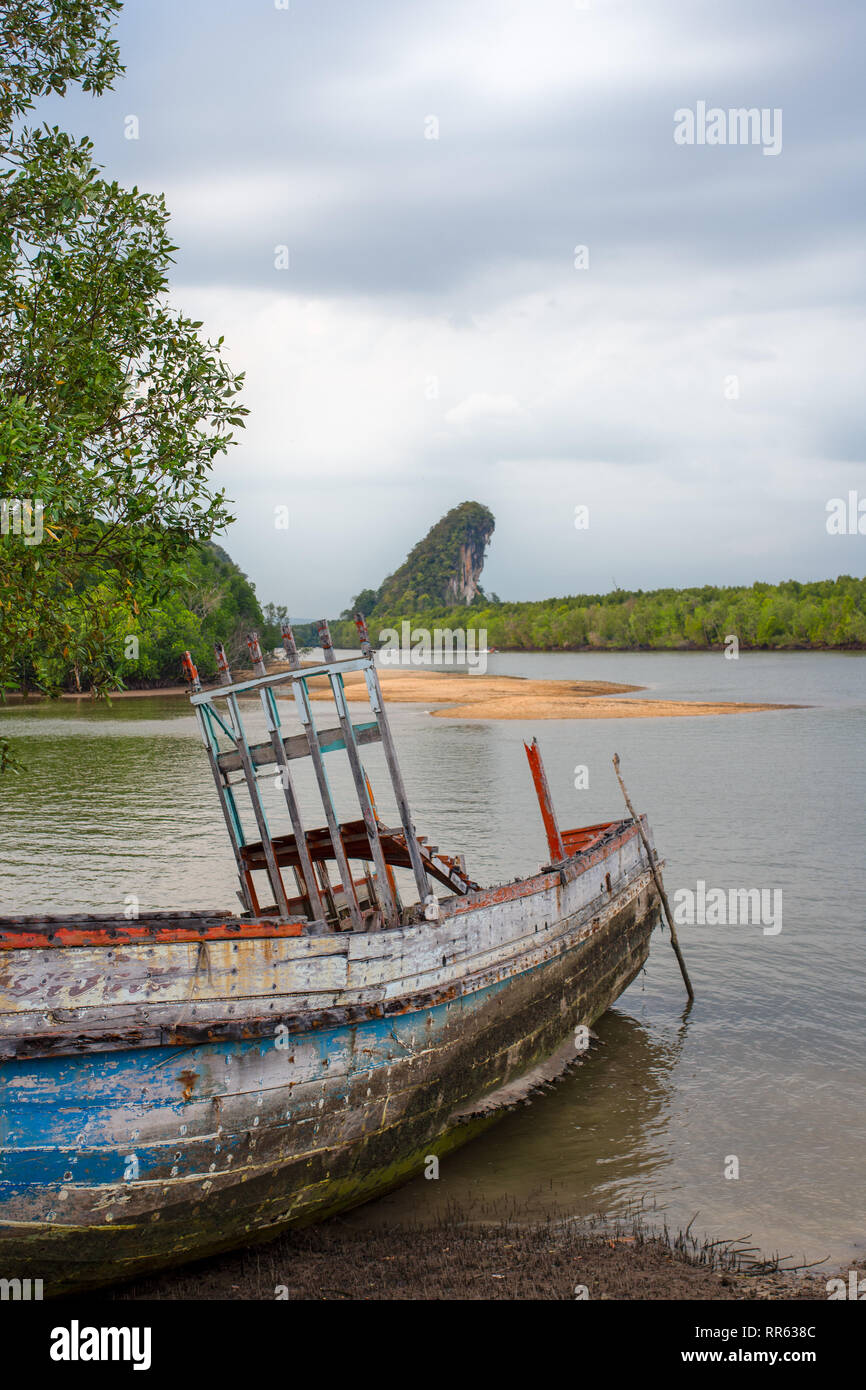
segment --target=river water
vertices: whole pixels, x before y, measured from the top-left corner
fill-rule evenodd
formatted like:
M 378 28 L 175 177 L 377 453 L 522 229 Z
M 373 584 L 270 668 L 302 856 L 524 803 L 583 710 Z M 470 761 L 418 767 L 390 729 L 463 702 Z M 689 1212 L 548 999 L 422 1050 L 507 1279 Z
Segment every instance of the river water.
M 442 1164 L 439 1182 L 419 1180 L 358 1212 L 356 1221 L 375 1223 L 428 1219 L 457 1198 L 481 1211 L 512 1197 L 527 1211 L 622 1214 L 643 1203 L 651 1218 L 718 1237 L 741 1237 L 768 1253 L 838 1265 L 866 1252 L 866 795 L 866 657 L 858 654 L 684 654 L 492 654 L 488 672 L 542 678 L 612 680 L 642 685 L 659 698 L 791 702 L 804 709 L 688 719 L 501 722 L 432 718 L 425 707 L 391 704 L 391 719 L 418 828 L 445 851 L 465 853 L 468 872 L 484 885 L 533 871 L 546 859 L 543 832 L 521 743 L 537 733 L 562 827 L 613 819 L 623 809 L 610 758 L 618 750 L 633 802 L 650 816 L 670 898 L 702 882 L 710 888 L 777 890 L 782 930 L 766 933 L 760 925 L 682 925 L 679 934 L 698 997 L 684 1018 L 684 991 L 667 935 L 655 934 L 648 968 L 596 1026 L 602 1045 L 557 1088 L 510 1115 Z M 4 778 L 0 819 L 0 913 L 122 910 L 136 899 L 139 910 L 236 906 L 234 867 L 205 758 L 185 698 L 149 696 L 116 700 L 110 709 L 84 700 L 6 708 L 0 721 L 27 765 L 22 776 Z M 383 785 L 380 748 L 364 751 L 384 820 L 394 815 Z M 352 815 L 349 779 L 334 774 L 340 810 Z M 301 792 L 313 825 L 313 785 L 305 768 Z M 263 784 L 275 819 L 283 803 L 269 777 Z M 577 767 L 586 767 L 589 787 L 575 787 Z

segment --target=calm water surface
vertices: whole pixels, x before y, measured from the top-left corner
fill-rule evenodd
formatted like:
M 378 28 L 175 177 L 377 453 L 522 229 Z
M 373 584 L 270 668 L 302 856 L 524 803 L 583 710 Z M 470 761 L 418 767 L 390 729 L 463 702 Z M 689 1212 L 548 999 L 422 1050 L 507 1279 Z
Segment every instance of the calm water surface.
M 419 1180 L 356 1214 L 361 1223 L 427 1218 L 456 1197 L 479 1204 L 514 1195 L 534 1210 L 621 1213 L 642 1201 L 674 1226 L 688 1223 L 714 1236 L 745 1236 L 765 1250 L 839 1264 L 866 1253 L 866 955 L 864 929 L 866 894 L 866 657 L 854 654 L 744 654 L 735 662 L 714 654 L 501 654 L 488 659 L 491 674 L 632 682 L 664 698 L 791 702 L 812 706 L 799 710 L 676 720 L 490 722 L 432 718 L 422 706 L 390 706 L 418 829 L 445 850 L 463 852 L 472 877 L 486 884 L 534 871 L 545 858 L 545 843 L 521 741 L 538 734 L 562 826 L 614 818 L 623 808 L 609 760 L 618 750 L 633 801 L 651 817 L 670 895 L 703 879 L 708 887 L 782 889 L 783 927 L 777 936 L 764 936 L 759 926 L 683 927 L 679 931 L 698 999 L 684 1020 L 684 993 L 667 936 L 656 934 L 648 968 L 596 1028 L 604 1044 L 565 1082 L 444 1162 L 439 1182 Z M 118 700 L 109 710 L 81 700 L 5 710 L 0 719 L 28 766 L 22 777 L 4 779 L 0 817 L 1 912 L 120 910 L 134 896 L 142 909 L 235 906 L 234 868 L 208 769 L 185 700 L 158 696 Z M 364 751 L 384 817 L 391 817 L 378 747 Z M 334 778 L 342 810 L 352 813 L 349 779 Z M 269 780 L 263 784 L 276 818 L 283 803 Z M 589 789 L 574 789 L 576 766 L 589 768 Z M 739 1180 L 723 1176 L 729 1155 L 739 1158 Z M 309 780 L 301 788 L 313 824 L 314 794 Z

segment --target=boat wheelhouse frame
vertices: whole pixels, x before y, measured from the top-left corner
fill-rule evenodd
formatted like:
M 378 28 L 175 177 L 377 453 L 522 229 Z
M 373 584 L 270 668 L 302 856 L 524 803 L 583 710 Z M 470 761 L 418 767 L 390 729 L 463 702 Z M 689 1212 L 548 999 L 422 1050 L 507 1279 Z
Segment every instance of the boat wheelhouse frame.
M 396 926 L 407 920 L 393 868 L 410 868 L 424 913 L 434 921 L 437 909 L 431 878 L 460 895 L 479 887 L 464 872 L 462 857 L 443 854 L 416 833 L 365 622 L 360 614 L 355 619 L 361 642 L 361 655 L 337 659 L 326 620 L 316 624 L 325 661 L 303 667 L 290 623 L 284 621 L 281 631 L 289 669 L 267 673 L 256 632 L 247 639 L 255 675 L 235 682 L 222 643 L 215 644 L 220 685 L 204 690 L 189 651 L 182 658 L 192 701 L 238 869 L 241 901 L 247 913 L 283 922 L 303 917 L 313 928 L 364 931 Z M 400 825 L 389 829 L 378 818 L 373 791 L 359 749 L 376 741 L 382 745 Z M 339 821 L 325 760 L 327 754 L 345 751 L 361 813 L 360 820 Z M 292 775 L 292 762 L 310 757 L 326 825 L 306 829 Z M 289 834 L 272 831 L 257 775 L 260 767 L 277 767 L 291 828 Z M 268 742 L 250 742 L 244 723 L 240 698 L 258 694 L 268 733 Z M 326 676 L 337 720 L 336 726 L 320 727 L 314 711 L 309 682 Z M 365 694 L 371 717 L 353 723 L 343 676 L 363 672 Z M 298 735 L 285 735 L 278 697 L 288 687 L 303 731 Z M 259 835 L 257 842 L 246 838 L 238 801 L 238 788 L 246 789 Z M 274 902 L 263 906 L 252 875 L 264 869 Z M 288 866 L 295 875 L 296 895 L 289 894 L 282 872 Z M 359 884 L 353 876 L 349 859 L 361 860 L 364 875 Z M 332 884 L 327 862 L 335 864 L 340 882 Z M 409 920 L 414 920 L 418 907 L 409 908 Z

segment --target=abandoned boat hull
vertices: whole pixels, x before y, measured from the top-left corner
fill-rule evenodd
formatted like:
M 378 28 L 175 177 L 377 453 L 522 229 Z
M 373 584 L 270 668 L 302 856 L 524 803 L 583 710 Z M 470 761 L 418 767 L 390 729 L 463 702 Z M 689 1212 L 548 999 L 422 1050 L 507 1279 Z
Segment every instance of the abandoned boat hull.
M 577 1057 L 574 1028 L 593 1023 L 618 997 L 644 965 L 660 905 L 636 825 L 625 821 L 596 849 L 522 882 L 442 901 L 440 921 L 380 932 L 144 944 L 62 946 L 0 951 L 0 1264 L 4 1277 L 39 1277 L 49 1295 L 109 1283 L 271 1236 L 367 1200 L 412 1177 L 430 1154 L 443 1155 L 488 1124 L 552 1056 L 564 1065 Z M 33 997 L 47 1002 L 39 1011 L 26 1008 Z

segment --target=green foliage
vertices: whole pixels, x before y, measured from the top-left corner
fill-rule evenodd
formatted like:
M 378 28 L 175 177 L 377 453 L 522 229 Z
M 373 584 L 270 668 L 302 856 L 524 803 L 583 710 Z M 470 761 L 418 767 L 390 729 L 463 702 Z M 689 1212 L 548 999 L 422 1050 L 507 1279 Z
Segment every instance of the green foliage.
M 70 82 L 98 95 L 107 89 L 122 70 L 117 45 L 109 36 L 110 25 L 122 7 L 122 0 L 4 0 L 0 21 L 0 51 L 2 55 L 2 80 L 0 84 L 0 128 L 8 129 L 14 119 L 23 115 L 39 97 L 52 93 L 63 95 Z
M 0 689 L 33 684 L 52 694 L 73 677 L 100 695 L 120 686 L 128 671 L 117 655 L 118 634 L 140 630 L 153 670 L 163 670 L 170 619 L 184 626 L 177 606 L 185 560 L 189 567 L 188 613 L 207 627 L 195 585 L 203 582 L 199 546 L 231 521 L 224 495 L 210 484 L 213 463 L 228 447 L 246 412 L 236 401 L 243 380 L 222 359 L 221 346 L 199 337 L 201 325 L 167 306 L 168 273 L 174 251 L 163 199 L 107 181 L 93 163 L 91 141 L 74 139 L 55 127 L 28 128 L 25 120 L 37 97 L 77 84 L 98 95 L 121 69 L 108 29 L 119 5 L 112 0 L 6 3 L 0 21 L 0 423 L 0 497 L 38 508 L 39 540 L 6 527 L 0 538 Z
M 182 653 L 190 649 L 203 680 L 216 676 L 213 642 L 222 640 L 230 663 L 240 668 L 250 665 L 246 639 L 250 630 L 258 630 L 266 648 L 264 619 L 252 584 L 224 551 L 212 542 L 192 547 L 182 561 L 170 567 L 161 599 L 132 615 L 110 590 L 94 596 L 106 616 L 107 638 L 102 656 L 108 669 L 111 689 L 180 683 Z M 29 684 L 41 689 L 87 690 L 93 687 L 94 670 L 80 655 L 80 647 L 74 640 L 66 650 L 35 653 L 31 670 L 23 672 Z
M 259 634 L 262 648 L 265 655 L 269 651 L 282 645 L 281 623 L 291 620 L 286 606 L 269 603 L 264 606 L 262 622 Z
M 341 617 L 345 619 L 352 619 L 356 612 L 371 614 L 375 611 L 379 602 L 380 591 L 368 588 L 361 591 L 354 599 L 349 607 L 342 612 Z
M 377 612 L 370 637 L 385 627 L 398 628 L 404 619 L 426 628 L 462 626 L 486 630 L 488 644 L 503 650 L 721 650 L 728 635 L 736 635 L 741 649 L 866 649 L 866 579 L 843 577 L 806 583 L 792 580 L 776 585 L 757 583 L 749 587 L 705 587 L 685 590 L 618 591 L 605 595 L 583 595 L 526 603 L 491 603 L 469 609 L 440 606 L 396 608 L 388 613 Z M 333 625 L 334 642 L 348 646 L 357 645 L 348 623 Z
M 196 548 L 177 571 L 176 589 L 137 625 L 140 641 L 138 658 L 126 662 L 120 669 L 125 682 L 166 681 L 177 684 L 183 650 L 190 649 L 203 680 L 216 676 L 213 643 L 223 641 L 230 665 L 247 668 L 250 664 L 246 640 L 250 630 L 257 630 L 262 637 L 264 621 L 253 584 L 218 545 L 210 543 Z

